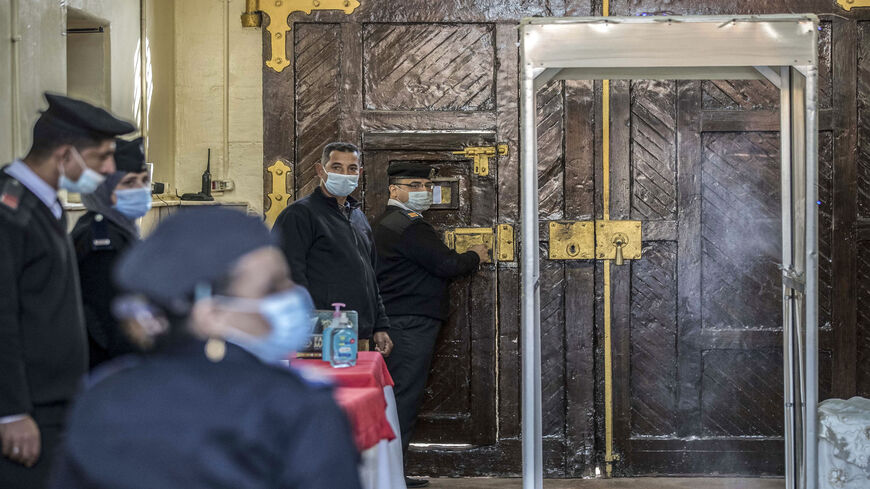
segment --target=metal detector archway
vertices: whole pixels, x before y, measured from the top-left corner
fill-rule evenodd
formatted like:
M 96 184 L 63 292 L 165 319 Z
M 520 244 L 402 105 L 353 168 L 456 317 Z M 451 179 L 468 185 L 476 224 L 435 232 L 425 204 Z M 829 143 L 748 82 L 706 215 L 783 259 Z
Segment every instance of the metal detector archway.
M 521 266 L 523 489 L 540 489 L 542 485 L 541 349 L 540 334 L 538 193 L 535 89 L 551 80 L 672 79 L 767 79 L 781 89 L 781 110 L 782 259 L 786 481 L 788 489 L 815 489 L 817 482 L 816 406 L 818 401 L 817 285 L 818 281 L 817 204 L 817 68 L 818 18 L 814 15 L 765 15 L 757 16 L 595 17 L 525 19 L 521 26 L 521 148 L 522 262 Z

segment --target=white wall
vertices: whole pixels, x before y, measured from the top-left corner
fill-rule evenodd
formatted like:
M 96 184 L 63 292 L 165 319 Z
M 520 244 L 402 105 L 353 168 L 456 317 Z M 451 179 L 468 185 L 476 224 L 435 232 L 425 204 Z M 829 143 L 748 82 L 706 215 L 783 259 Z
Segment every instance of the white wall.
M 170 184 L 171 193 L 198 192 L 208 148 L 212 148 L 212 178 L 234 180 L 235 190 L 214 197 L 221 202 L 248 202 L 254 212 L 262 213 L 262 29 L 242 29 L 239 16 L 244 10 L 245 0 L 144 0 L 146 44 L 150 51 L 146 73 L 150 78 L 145 116 L 148 140 L 147 155 L 155 164 L 155 180 Z M 29 146 L 32 126 L 44 104 L 43 91 L 67 92 L 66 61 L 65 11 L 60 0 L 0 0 L 0 163 L 25 154 Z M 110 108 L 114 113 L 139 125 L 142 77 L 139 69 L 140 51 L 140 0 L 67 0 L 66 4 L 89 15 L 109 22 L 110 50 Z M 12 88 L 10 29 L 13 21 L 8 14 L 14 1 L 21 5 L 17 23 L 22 29 L 20 87 L 18 92 L 22 115 L 14 122 L 10 111 L 15 99 Z M 13 122 L 21 129 L 21 144 L 13 146 Z
M 175 3 L 176 77 L 175 97 L 176 157 L 175 178 L 180 193 L 199 191 L 208 148 L 212 149 L 211 179 L 232 179 L 236 190 L 215 196 L 217 200 L 248 202 L 254 212 L 262 213 L 263 176 L 262 161 L 262 52 L 261 29 L 242 29 L 239 16 L 244 10 L 244 0 L 187 0 Z

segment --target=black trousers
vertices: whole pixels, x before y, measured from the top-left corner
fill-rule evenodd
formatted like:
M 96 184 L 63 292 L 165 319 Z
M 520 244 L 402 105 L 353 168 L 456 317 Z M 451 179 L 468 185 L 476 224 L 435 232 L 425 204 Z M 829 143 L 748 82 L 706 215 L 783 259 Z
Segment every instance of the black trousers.
M 40 431 L 41 445 L 41 451 L 38 461 L 33 467 L 29 468 L 0 455 L 0 489 L 42 489 L 48 487 L 53 458 L 62 440 L 67 404 L 42 407 L 35 407 L 32 415 Z
M 422 316 L 405 315 L 407 316 L 390 316 L 390 336 L 395 348 L 386 359 L 387 366 L 395 384 L 395 394 L 401 433 L 403 453 L 406 453 L 414 432 L 419 408 L 421 404 L 428 377 L 435 346 L 441 324 L 440 320 Z

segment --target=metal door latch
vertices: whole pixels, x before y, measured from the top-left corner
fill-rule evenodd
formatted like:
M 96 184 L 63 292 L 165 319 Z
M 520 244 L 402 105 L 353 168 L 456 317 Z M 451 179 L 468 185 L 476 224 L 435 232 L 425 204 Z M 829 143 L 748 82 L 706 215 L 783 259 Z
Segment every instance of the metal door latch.
M 602 220 L 596 222 L 596 258 L 603 260 L 613 260 L 615 265 L 623 265 L 625 260 L 636 260 L 641 258 L 642 252 L 642 225 L 640 221 L 620 221 Z
M 514 227 L 509 224 L 502 224 L 497 226 L 495 231 L 491 228 L 456 228 L 444 232 L 444 240 L 446 245 L 460 254 L 469 251 L 472 246 L 483 244 L 490 253 L 491 259 L 501 262 L 509 262 L 515 259 L 515 248 Z
M 459 155 L 473 159 L 474 164 L 473 169 L 474 174 L 481 176 L 489 176 L 489 158 L 508 155 L 508 144 L 497 144 L 499 145 L 488 147 L 468 147 L 460 151 L 454 151 L 453 155 Z
M 602 220 L 598 221 L 549 221 L 549 259 L 554 260 L 613 260 L 615 265 L 623 265 L 626 260 L 633 260 L 640 259 L 642 254 L 642 225 L 640 221 L 621 221 Z

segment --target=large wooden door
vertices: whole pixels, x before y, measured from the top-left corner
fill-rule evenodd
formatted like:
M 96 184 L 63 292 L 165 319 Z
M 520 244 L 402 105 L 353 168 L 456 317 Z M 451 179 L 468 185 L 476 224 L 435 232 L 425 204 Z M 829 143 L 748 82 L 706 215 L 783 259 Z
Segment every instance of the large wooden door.
M 611 87 L 611 218 L 644 221 L 644 259 L 612 269 L 614 414 L 615 475 L 711 473 L 776 474 L 782 471 L 782 374 L 779 278 L 778 94 L 773 86 L 761 81 L 619 81 Z M 518 21 L 525 16 L 600 15 L 600 1 L 408 0 L 403 3 L 367 0 L 350 16 L 335 12 L 290 15 L 294 25 L 285 41 L 291 66 L 279 73 L 264 67 L 264 167 L 280 159 L 295 170 L 287 190 L 302 198 L 318 184 L 314 168 L 327 141 L 346 140 L 363 147 L 364 183 L 358 194 L 372 218 L 387 200 L 385 165 L 396 159 L 428 160 L 457 178 L 460 208 L 434 211 L 427 215 L 439 229 L 513 224 L 519 230 Z M 537 93 L 541 243 L 517 245 L 538 247 L 541 258 L 544 466 L 548 477 L 593 476 L 604 460 L 603 266 L 601 262 L 549 260 L 547 222 L 602 219 L 601 83 L 576 81 L 549 83 Z M 417 442 L 408 459 L 411 471 L 435 475 L 517 475 L 521 470 L 520 393 L 519 269 L 516 262 L 489 264 L 482 273 L 451 286 L 452 313 L 440 339 Z M 868 165 L 854 153 L 857 145 L 866 155 L 868 93 L 867 29 L 866 14 L 854 11 L 826 17 L 820 33 L 820 173 L 821 393 L 847 397 L 868 389 L 867 357 L 870 320 L 855 305 L 870 301 L 870 265 L 856 253 L 855 242 L 868 239 Z M 794 9 L 791 1 L 741 2 L 611 1 L 611 15 L 681 14 L 774 13 Z M 471 162 L 449 154 L 463 146 L 507 142 L 511 154 L 493 161 L 489 178 L 470 175 Z M 801 0 L 801 11 L 831 12 L 832 1 Z M 271 38 L 264 37 L 264 56 L 270 58 Z
M 496 386 L 495 357 L 497 268 L 492 264 L 483 264 L 475 275 L 455 280 L 450 287 L 450 311 L 448 321 L 443 325 L 438 341 L 412 447 L 413 457 L 424 458 L 430 447 L 450 447 L 454 450 L 469 449 L 496 444 Z M 387 166 L 394 161 L 414 161 L 428 164 L 438 170 L 436 183 L 443 198 L 424 214 L 427 220 L 441 233 L 458 228 L 478 227 L 494 228 L 497 190 L 493 178 L 474 175 L 470 161 L 451 156 L 451 150 L 468 146 L 494 145 L 494 135 L 430 132 L 424 137 L 405 132 L 364 134 L 365 214 L 372 221 L 385 210 L 388 197 Z
M 614 370 L 618 394 L 616 402 L 616 441 L 622 457 L 616 466 L 625 474 L 662 473 L 779 474 L 783 473 L 783 367 L 781 271 L 780 141 L 778 127 L 779 90 L 767 81 L 635 81 L 614 83 L 614 176 L 627 182 L 614 195 L 613 206 L 619 217 L 644 221 L 644 258 L 626 267 L 614 267 Z M 830 333 L 831 315 L 831 135 L 824 129 L 820 135 L 820 318 L 822 351 L 820 355 L 820 399 L 829 398 L 831 373 Z M 829 60 L 824 57 L 830 38 L 830 24 L 823 25 L 821 106 L 830 108 Z

